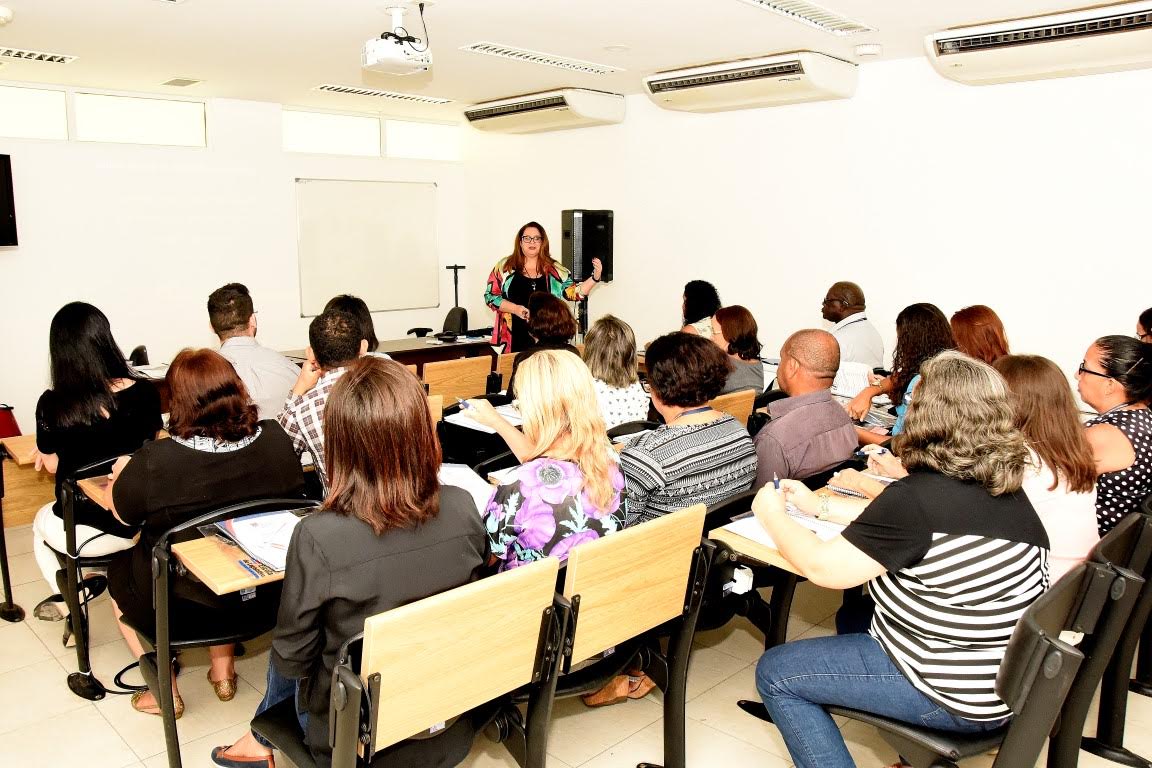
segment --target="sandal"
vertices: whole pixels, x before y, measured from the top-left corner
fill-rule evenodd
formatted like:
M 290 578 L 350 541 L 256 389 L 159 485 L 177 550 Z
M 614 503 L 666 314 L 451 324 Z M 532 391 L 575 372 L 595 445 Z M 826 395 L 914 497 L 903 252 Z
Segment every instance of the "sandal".
M 645 673 L 638 676 L 618 675 L 599 690 L 581 697 L 586 706 L 593 707 L 611 706 L 622 702 L 628 699 L 639 699 L 647 695 L 656 685 Z
M 231 746 L 214 747 L 211 753 L 211 759 L 215 764 L 224 768 L 275 768 L 274 756 L 270 755 L 259 757 L 231 756 L 226 753 Z
M 131 697 L 131 705 L 134 710 L 145 714 L 160 715 L 161 711 L 159 705 L 155 701 L 150 704 L 144 705 L 140 703 L 143 696 L 150 691 L 147 689 L 134 692 Z M 181 696 L 177 694 L 174 698 L 174 719 L 180 719 L 184 712 L 184 703 Z
M 207 673 L 207 678 L 211 685 L 218 699 L 222 702 L 230 701 L 235 697 L 237 690 L 236 682 L 237 684 L 238 675 L 234 672 L 231 678 L 220 681 L 213 680 L 211 676 L 211 668 Z

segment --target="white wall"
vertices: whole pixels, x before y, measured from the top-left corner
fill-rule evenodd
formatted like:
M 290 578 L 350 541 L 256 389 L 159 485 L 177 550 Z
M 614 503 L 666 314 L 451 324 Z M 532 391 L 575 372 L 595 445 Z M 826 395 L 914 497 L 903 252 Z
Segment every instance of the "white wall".
M 678 326 L 682 285 L 691 278 L 714 282 L 725 304 L 746 304 L 759 321 L 766 354 L 774 354 L 791 330 L 820 324 L 819 304 L 829 283 L 848 278 L 864 286 L 871 315 L 892 349 L 896 313 L 913 301 L 934 301 L 948 314 L 973 303 L 988 303 L 1003 317 L 1014 351 L 1045 354 L 1072 371 L 1092 338 L 1108 333 L 1133 333 L 1138 312 L 1152 304 L 1149 287 L 1148 180 L 1152 175 L 1152 71 L 969 88 L 941 78 L 921 59 L 863 66 L 859 91 L 853 100 L 714 114 L 685 114 L 661 110 L 642 97 L 629 97 L 623 125 L 511 138 L 473 134 L 467 156 L 474 216 L 469 230 L 495 254 L 507 252 L 515 227 L 533 217 L 545 224 L 559 253 L 560 210 L 567 208 L 609 208 L 615 211 L 616 280 L 593 293 L 590 314 L 616 313 L 631 323 L 643 341 Z
M 281 105 L 217 99 L 208 103 L 208 149 L 0 139 L 0 152 L 12 156 L 20 247 L 0 249 L 0 355 L 0 402 L 15 404 L 22 429 L 32 431 L 35 401 L 48 382 L 48 328 L 53 313 L 68 300 L 86 300 L 101 308 L 110 318 L 114 334 L 126 352 L 138 344 L 147 344 L 153 362 L 169 361 L 184 346 L 211 346 L 217 343 L 209 328 L 205 306 L 208 293 L 228 281 L 244 282 L 252 291 L 258 312 L 259 340 L 276 349 L 306 347 L 308 318 L 300 318 L 294 178 L 377 179 L 438 182 L 438 239 L 442 263 L 468 263 L 467 194 L 462 164 L 293 154 L 281 152 Z M 440 308 L 374 314 L 379 337 L 400 338 L 413 325 L 439 328 L 452 301 L 451 273 L 441 269 Z M 461 294 L 476 327 L 487 319 L 479 291 Z

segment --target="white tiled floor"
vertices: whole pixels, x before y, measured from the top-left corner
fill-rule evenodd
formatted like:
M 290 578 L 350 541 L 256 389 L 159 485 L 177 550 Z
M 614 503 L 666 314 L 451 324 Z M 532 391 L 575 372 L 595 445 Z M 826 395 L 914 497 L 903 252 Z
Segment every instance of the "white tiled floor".
M 26 527 L 7 530 L 7 538 L 16 599 L 30 615 L 22 624 L 0 624 L 0 767 L 31 768 L 83 765 L 87 768 L 162 768 L 167 765 L 160 719 L 133 712 L 125 696 L 111 696 L 94 704 L 73 696 L 64 679 L 75 667 L 75 652 L 61 647 L 61 624 L 39 622 L 30 616 L 32 607 L 49 592 L 31 561 L 31 530 Z M 699 634 L 689 675 L 687 743 L 689 767 L 754 766 L 789 768 L 792 762 L 776 729 L 740 712 L 735 700 L 756 697 L 753 674 L 764 641 L 748 623 L 738 619 L 722 629 Z M 658 690 L 644 699 L 602 709 L 587 709 L 577 698 L 557 702 L 549 746 L 550 768 L 625 768 L 641 761 L 659 762 L 662 756 L 661 698 Z M 210 747 L 231 742 L 244 730 L 262 694 L 267 660 L 267 638 L 248 644 L 249 656 L 239 660 L 240 690 L 233 702 L 218 703 L 205 680 L 206 656 L 186 653 L 180 683 L 187 711 L 178 724 L 185 767 L 208 768 Z M 833 633 L 832 620 L 840 595 L 802 583 L 795 600 L 788 634 L 790 639 Z M 116 630 L 106 597 L 93 606 L 93 667 L 104 682 L 132 659 Z M 895 762 L 896 755 L 873 730 L 858 723 L 841 722 L 842 731 L 858 765 L 875 768 Z M 1129 705 L 1128 747 L 1152 756 L 1152 700 L 1132 694 Z M 465 765 L 471 768 L 513 768 L 516 764 L 503 747 L 480 737 Z M 1082 752 L 1080 766 L 1098 768 L 1111 764 Z M 964 764 L 989 768 L 991 756 Z

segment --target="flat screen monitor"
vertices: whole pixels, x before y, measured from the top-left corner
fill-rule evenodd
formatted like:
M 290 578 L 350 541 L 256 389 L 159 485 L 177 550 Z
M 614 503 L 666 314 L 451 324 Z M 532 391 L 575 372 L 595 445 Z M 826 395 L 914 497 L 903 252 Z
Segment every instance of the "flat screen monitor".
M 0 246 L 14 246 L 18 244 L 10 155 L 0 155 Z

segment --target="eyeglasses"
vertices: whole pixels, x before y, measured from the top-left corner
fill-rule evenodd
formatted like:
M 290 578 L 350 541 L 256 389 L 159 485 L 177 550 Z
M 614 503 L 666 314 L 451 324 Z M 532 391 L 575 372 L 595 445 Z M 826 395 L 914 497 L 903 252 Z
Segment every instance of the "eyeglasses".
M 843 304 L 847 303 L 844 300 L 835 298 L 826 298 L 822 301 L 822 305 Z
M 543 237 L 539 236 L 529 236 L 525 235 L 520 238 L 522 243 L 538 243 L 543 241 Z
M 1108 379 L 1112 379 L 1112 377 L 1104 373 L 1093 371 L 1086 368 L 1082 361 L 1077 370 L 1078 375 L 1086 374 Z

